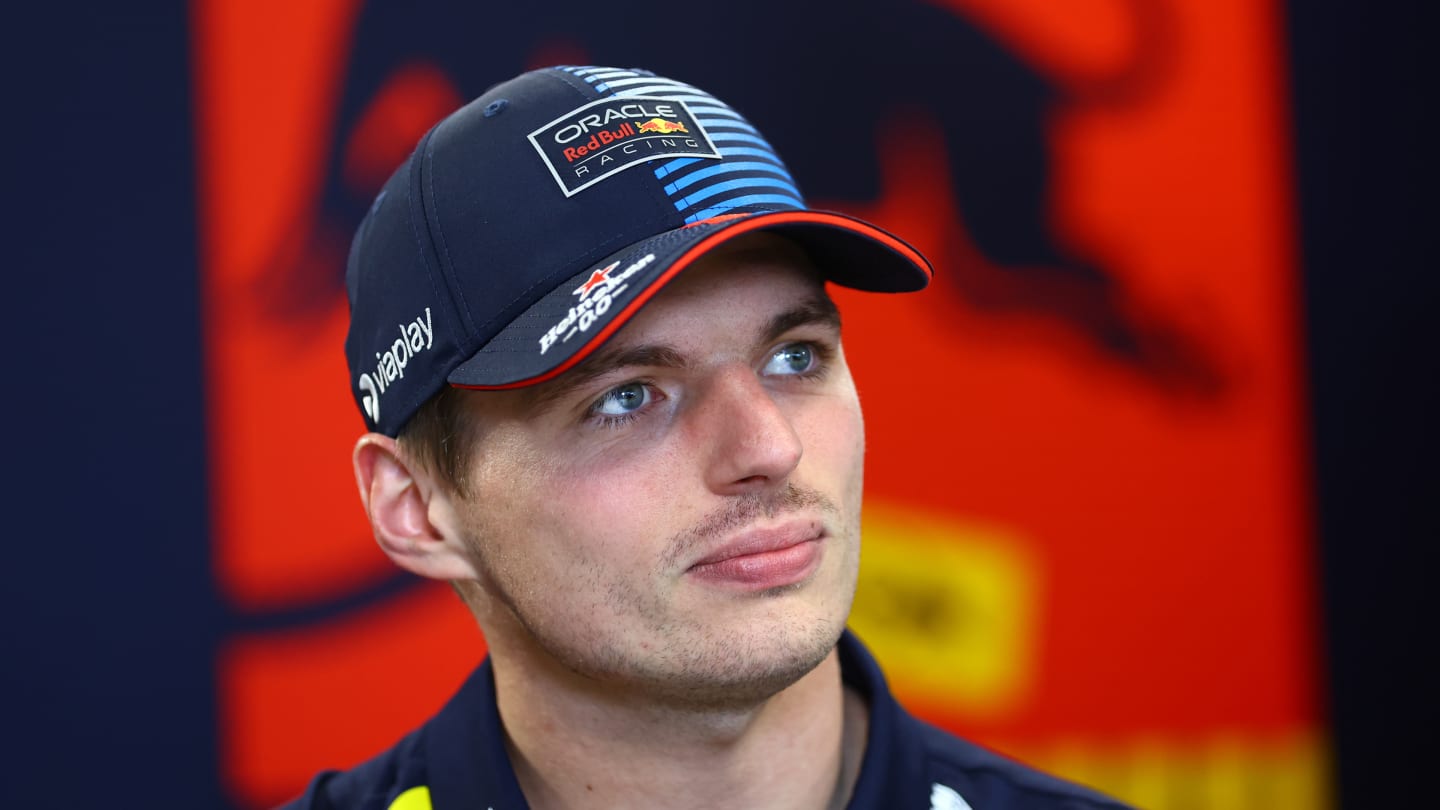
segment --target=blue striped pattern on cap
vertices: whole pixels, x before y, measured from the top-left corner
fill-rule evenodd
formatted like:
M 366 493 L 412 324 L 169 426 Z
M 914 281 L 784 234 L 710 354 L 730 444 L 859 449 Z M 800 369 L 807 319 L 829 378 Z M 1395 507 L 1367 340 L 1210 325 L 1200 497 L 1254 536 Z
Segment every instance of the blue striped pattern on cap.
M 752 125 L 730 107 L 709 94 L 690 85 L 636 71 L 597 67 L 562 67 L 566 71 L 589 82 L 599 93 L 623 97 L 662 97 L 682 100 L 706 131 L 722 158 L 721 163 L 699 158 L 677 158 L 662 162 L 654 171 L 677 210 L 688 224 L 740 209 L 771 210 L 778 208 L 805 208 L 803 197 L 777 154 Z

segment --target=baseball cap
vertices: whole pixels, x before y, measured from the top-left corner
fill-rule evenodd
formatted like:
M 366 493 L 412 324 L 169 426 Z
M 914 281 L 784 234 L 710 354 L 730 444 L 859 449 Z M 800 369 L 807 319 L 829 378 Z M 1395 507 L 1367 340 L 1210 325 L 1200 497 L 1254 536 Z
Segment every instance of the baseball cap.
M 701 89 L 642 70 L 563 66 L 531 71 L 496 86 L 434 125 L 383 187 L 355 234 L 345 272 L 351 322 L 345 344 L 353 395 L 370 429 L 394 437 L 423 403 L 446 385 L 485 390 L 515 388 L 549 380 L 582 362 L 635 315 L 663 286 L 702 255 L 733 238 L 763 229 L 799 244 L 830 282 L 861 290 L 901 292 L 924 288 L 933 270 L 914 247 L 870 223 L 838 213 L 810 209 L 774 149 L 742 115 Z

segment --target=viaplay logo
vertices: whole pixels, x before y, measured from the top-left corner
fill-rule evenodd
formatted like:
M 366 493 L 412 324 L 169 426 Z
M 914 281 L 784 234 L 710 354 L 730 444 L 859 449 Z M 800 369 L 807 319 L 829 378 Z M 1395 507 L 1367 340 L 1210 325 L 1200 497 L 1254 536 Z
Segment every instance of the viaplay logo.
M 682 100 L 651 97 L 604 98 L 573 110 L 531 133 L 529 138 L 564 193 L 568 197 L 625 169 L 656 158 L 675 157 L 722 158 L 706 133 Z
M 399 335 L 383 352 L 375 352 L 376 366 L 374 371 L 362 373 L 357 380 L 357 386 L 361 394 L 361 404 L 371 423 L 378 424 L 380 417 L 380 398 L 395 381 L 404 377 L 406 366 L 413 357 L 433 346 L 433 326 L 430 308 L 426 307 L 423 315 L 408 323 L 398 325 Z

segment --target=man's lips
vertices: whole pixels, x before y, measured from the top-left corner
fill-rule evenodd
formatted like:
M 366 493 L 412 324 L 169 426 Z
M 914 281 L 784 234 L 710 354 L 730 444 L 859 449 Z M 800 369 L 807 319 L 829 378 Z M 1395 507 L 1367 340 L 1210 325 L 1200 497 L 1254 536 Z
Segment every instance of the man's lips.
M 693 564 L 686 573 L 705 580 L 749 588 L 767 589 L 793 584 L 806 578 L 818 564 L 825 533 L 821 522 L 812 520 L 794 520 L 778 526 L 747 531 L 735 536 Z

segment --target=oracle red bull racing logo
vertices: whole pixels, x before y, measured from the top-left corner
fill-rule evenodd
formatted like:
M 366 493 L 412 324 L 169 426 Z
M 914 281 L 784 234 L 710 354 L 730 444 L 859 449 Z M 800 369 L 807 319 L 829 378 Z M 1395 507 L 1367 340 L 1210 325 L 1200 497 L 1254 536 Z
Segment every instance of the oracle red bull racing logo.
M 722 158 L 708 135 L 682 100 L 651 97 L 615 97 L 593 102 L 571 111 L 530 134 L 529 138 L 564 193 L 568 197 L 623 170 L 657 158 L 676 157 Z

